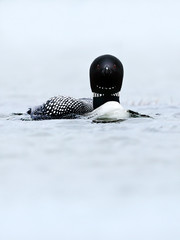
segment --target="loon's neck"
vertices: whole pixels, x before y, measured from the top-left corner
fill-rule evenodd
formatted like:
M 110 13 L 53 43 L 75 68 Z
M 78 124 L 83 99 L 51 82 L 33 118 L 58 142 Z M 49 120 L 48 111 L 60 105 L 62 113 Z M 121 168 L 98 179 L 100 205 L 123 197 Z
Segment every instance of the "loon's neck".
M 93 108 L 95 109 L 107 102 L 109 101 L 113 101 L 120 102 L 119 97 L 119 93 L 117 93 L 109 95 L 102 94 L 96 93 L 94 93 L 93 96 Z

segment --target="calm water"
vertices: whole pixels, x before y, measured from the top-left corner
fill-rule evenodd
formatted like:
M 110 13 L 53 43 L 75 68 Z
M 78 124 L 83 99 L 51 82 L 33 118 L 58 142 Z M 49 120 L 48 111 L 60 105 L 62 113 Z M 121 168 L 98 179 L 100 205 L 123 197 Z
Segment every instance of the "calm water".
M 0 81 L 1 85 L 0 92 L 0 239 L 5 240 L 37 240 L 106 239 L 171 240 L 180 240 L 180 234 L 180 108 L 179 92 L 180 86 L 179 59 L 179 2 L 162 1 L 158 0 L 144 5 L 139 1 L 132 5 L 131 1 L 122 2 L 114 1 L 105 5 L 101 1 L 74 2 L 41 1 L 25 3 L 21 1 L 0 1 L 0 30 L 2 34 L 0 41 Z M 39 121 L 21 121 L 22 116 L 13 116 L 13 112 L 25 113 L 28 107 L 34 106 L 57 94 L 62 94 L 78 97 L 91 97 L 89 85 L 88 72 L 89 66 L 93 59 L 99 55 L 107 52 L 115 55 L 121 59 L 125 67 L 125 75 L 120 102 L 125 108 L 151 115 L 153 118 L 129 119 L 123 122 L 107 124 L 96 124 L 87 119 Z M 103 19 L 110 10 L 111 21 L 99 31 L 99 16 Z M 117 34 L 115 21 L 121 29 Z M 93 9 L 100 9 L 103 4 L 103 13 Z M 112 4 L 118 4 L 115 10 Z M 110 31 L 107 37 L 107 26 Z
M 96 124 L 88 120 L 21 121 L 19 117 L 3 115 L 0 119 L 0 139 L 1 143 L 0 160 L 0 187 L 1 239 L 98 239 L 117 239 L 121 238 L 128 239 L 163 239 L 178 239 L 180 235 L 179 227 L 180 215 L 179 203 L 180 199 L 180 162 L 180 130 L 179 123 L 180 117 L 179 106 L 154 106 L 148 105 L 135 108 L 144 113 L 150 113 L 155 119 L 130 119 L 120 123 L 102 124 Z

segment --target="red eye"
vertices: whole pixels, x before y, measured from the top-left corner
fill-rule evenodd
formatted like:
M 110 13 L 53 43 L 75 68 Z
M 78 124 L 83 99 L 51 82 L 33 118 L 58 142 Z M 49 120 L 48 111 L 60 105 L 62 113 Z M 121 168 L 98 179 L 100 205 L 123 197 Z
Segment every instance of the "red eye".
M 100 65 L 99 64 L 95 67 L 99 70 L 100 69 Z
M 115 65 L 114 63 L 113 68 L 116 69 L 116 64 Z

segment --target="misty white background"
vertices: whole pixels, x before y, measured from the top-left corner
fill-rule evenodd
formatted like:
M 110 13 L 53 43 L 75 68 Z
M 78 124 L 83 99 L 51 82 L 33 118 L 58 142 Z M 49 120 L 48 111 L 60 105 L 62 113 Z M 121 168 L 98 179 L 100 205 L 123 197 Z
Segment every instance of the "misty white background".
M 99 55 L 108 53 L 116 56 L 122 61 L 125 70 L 125 74 L 121 97 L 122 100 L 131 102 L 137 99 L 156 99 L 167 102 L 171 101 L 179 101 L 178 94 L 180 85 L 179 81 L 180 75 L 179 71 L 180 53 L 180 19 L 179 14 L 180 2 L 175 0 L 171 1 L 166 0 L 164 1 L 157 0 L 147 1 L 133 1 L 129 0 L 123 1 L 92 1 L 54 1 L 20 1 L 0 0 L 0 71 L 1 97 L 5 98 L 25 96 L 30 98 L 27 104 L 33 104 L 31 97 L 33 96 L 34 102 L 39 103 L 51 96 L 61 94 L 79 97 L 91 97 L 91 92 L 89 84 L 89 67 L 92 61 Z

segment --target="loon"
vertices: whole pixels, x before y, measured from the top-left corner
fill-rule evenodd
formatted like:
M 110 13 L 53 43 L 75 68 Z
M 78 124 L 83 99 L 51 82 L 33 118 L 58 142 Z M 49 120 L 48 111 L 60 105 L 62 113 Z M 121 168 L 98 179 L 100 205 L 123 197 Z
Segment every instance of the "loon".
M 70 119 L 75 118 L 79 115 L 82 115 L 91 112 L 105 103 L 110 101 L 114 101 L 119 103 L 119 93 L 121 89 L 122 85 L 124 71 L 123 66 L 119 59 L 111 55 L 106 54 L 98 57 L 91 64 L 89 73 L 90 77 L 90 83 L 91 89 L 93 93 L 93 99 L 84 98 L 76 99 L 72 97 L 60 96 L 53 97 L 48 100 L 43 104 L 34 108 L 30 108 L 27 112 L 33 120 L 54 119 L 61 119 L 66 118 Z
M 124 71 L 123 66 L 120 60 L 114 56 L 107 54 L 98 57 L 93 61 L 90 67 L 89 73 L 90 77 L 90 83 L 91 89 L 93 93 L 93 99 L 83 98 L 78 99 L 71 97 L 63 96 L 59 96 L 53 97 L 48 100 L 43 104 L 30 109 L 26 112 L 31 116 L 32 120 L 55 119 L 71 119 L 80 117 L 82 115 L 89 117 L 98 115 L 97 110 L 103 105 L 107 105 L 107 108 L 103 107 L 101 110 L 102 116 L 107 116 L 106 109 L 110 110 L 110 114 L 114 116 L 113 111 L 117 112 L 118 111 L 122 112 L 121 115 L 128 117 L 130 116 L 135 117 L 143 116 L 141 117 L 147 117 L 149 116 L 139 114 L 139 113 L 131 111 L 132 110 L 125 111 L 120 104 L 120 98 L 119 93 L 121 89 L 123 80 Z M 114 110 L 112 109 L 114 105 Z

